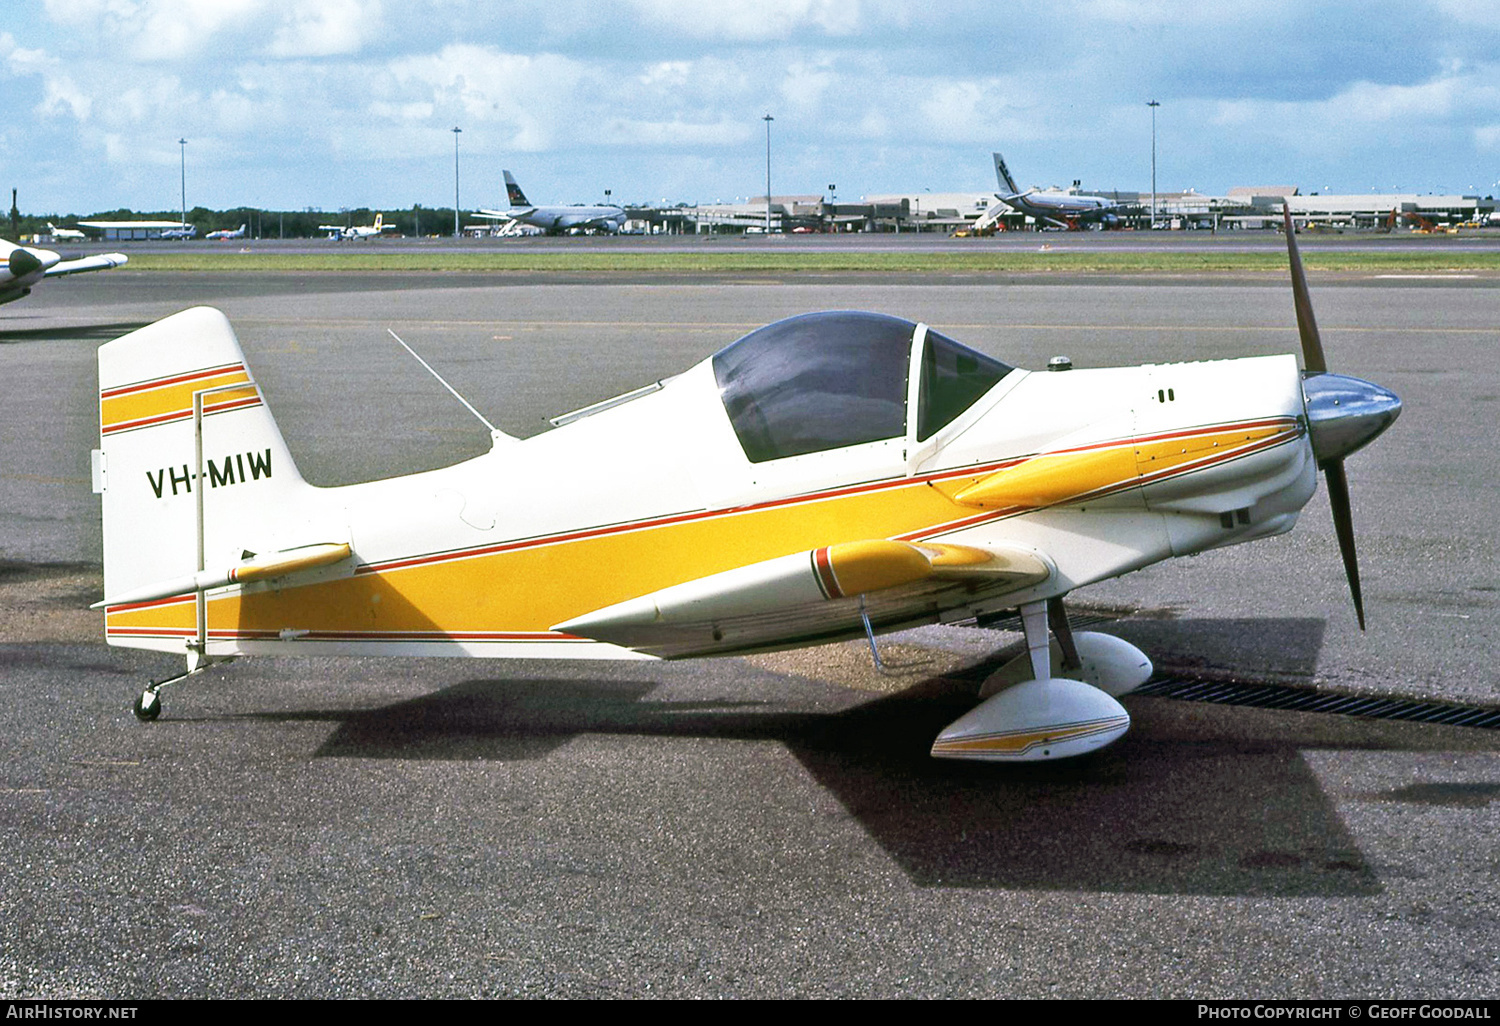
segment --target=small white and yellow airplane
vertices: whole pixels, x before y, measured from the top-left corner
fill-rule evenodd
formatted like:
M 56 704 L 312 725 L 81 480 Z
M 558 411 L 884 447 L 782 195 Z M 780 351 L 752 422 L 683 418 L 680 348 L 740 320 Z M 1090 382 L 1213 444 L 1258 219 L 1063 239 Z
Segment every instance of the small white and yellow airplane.
M 134 708 L 144 721 L 160 714 L 159 688 L 231 657 L 262 653 L 628 659 L 731 655 L 869 636 L 896 629 L 1019 608 L 1029 651 L 990 680 L 982 702 L 942 732 L 931 747 L 935 757 L 1009 761 L 1077 756 L 1122 736 L 1130 717 L 1117 698 L 1148 679 L 1151 661 L 1123 639 L 1069 630 L 1061 599 L 1074 589 L 1166 559 L 1289 531 L 1325 471 L 1356 607 L 1363 622 L 1343 461 L 1398 416 L 1400 400 L 1375 384 L 1327 372 L 1292 232 L 1287 235 L 1306 370 L 1291 355 L 1117 369 L 1022 371 L 968 348 L 925 325 L 867 312 L 810 313 L 762 327 L 679 375 L 556 419 L 556 429 L 521 441 L 495 431 L 489 453 L 441 470 L 333 489 L 301 479 L 225 317 L 210 308 L 190 309 L 99 348 L 101 449 L 94 453 L 94 482 L 103 502 L 107 642 L 186 655 L 186 672 L 146 688 Z
M 388 225 L 383 222 L 383 214 L 377 213 L 371 226 L 343 226 L 327 224 L 318 226 L 318 230 L 328 232 L 327 239 L 334 241 L 338 241 L 368 239 L 382 237 L 383 232 L 396 229 L 397 225 Z M 243 224 L 240 231 L 243 232 Z

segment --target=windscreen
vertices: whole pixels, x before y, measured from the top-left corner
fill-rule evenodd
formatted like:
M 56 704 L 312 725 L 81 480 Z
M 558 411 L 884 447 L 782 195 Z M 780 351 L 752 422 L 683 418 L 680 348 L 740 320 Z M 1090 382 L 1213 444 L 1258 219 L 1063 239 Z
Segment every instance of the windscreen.
M 1014 368 L 971 349 L 929 328 L 923 357 L 919 396 L 918 441 L 924 441 L 966 410 Z

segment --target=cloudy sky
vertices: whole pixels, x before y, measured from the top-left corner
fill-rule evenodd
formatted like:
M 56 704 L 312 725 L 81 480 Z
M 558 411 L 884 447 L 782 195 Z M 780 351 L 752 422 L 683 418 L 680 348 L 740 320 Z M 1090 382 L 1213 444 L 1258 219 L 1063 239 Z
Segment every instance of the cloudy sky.
M 7 0 L 0 26 L 0 161 L 25 213 L 176 209 L 181 138 L 186 138 L 188 205 L 323 209 L 452 205 L 456 125 L 464 208 L 502 204 L 501 168 L 512 168 L 534 202 L 628 201 L 712 202 L 764 192 L 766 112 L 771 114 L 775 192 L 820 194 L 832 182 L 842 198 L 889 191 L 977 191 L 994 187 L 988 153 L 1001 149 L 1022 185 L 1082 182 L 1090 188 L 1150 189 L 1151 99 L 1157 99 L 1158 185 L 1218 193 L 1236 185 L 1297 184 L 1305 191 L 1500 192 L 1500 4 L 1490 0 L 1154 0 L 1010 0 L 1004 3 L 937 0 L 505 0 Z

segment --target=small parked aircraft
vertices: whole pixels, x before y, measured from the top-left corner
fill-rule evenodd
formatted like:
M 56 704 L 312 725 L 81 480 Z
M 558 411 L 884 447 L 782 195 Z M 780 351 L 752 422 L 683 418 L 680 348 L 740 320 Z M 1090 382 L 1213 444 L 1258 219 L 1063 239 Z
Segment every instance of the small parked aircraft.
M 233 230 L 223 229 L 210 232 L 204 237 L 209 240 L 231 240 L 244 238 L 247 232 L 247 223 L 242 223 L 238 229 Z
M 1025 371 L 968 348 L 927 326 L 880 314 L 841 312 L 801 315 L 755 330 L 682 374 L 555 419 L 556 429 L 521 441 L 493 429 L 490 452 L 443 470 L 329 489 L 301 479 L 225 317 L 210 308 L 190 309 L 99 348 L 101 449 L 94 453 L 94 478 L 103 506 L 106 633 L 109 644 L 185 654 L 185 673 L 147 687 L 134 706 L 143 721 L 159 716 L 159 688 L 233 656 L 289 653 L 627 659 L 733 655 L 866 636 L 878 659 L 876 633 L 1019 608 L 1029 651 L 990 680 L 984 700 L 935 739 L 934 756 L 999 761 L 1058 758 L 1093 750 L 1123 735 L 1130 717 L 1117 698 L 1148 679 L 1150 659 L 1118 637 L 1070 630 L 1062 600 L 1070 591 L 1159 561 L 1289 531 L 1325 473 L 1356 612 L 1363 617 L 1343 461 L 1396 419 L 1401 401 L 1382 387 L 1327 371 L 1289 218 L 1287 239 L 1305 370 L 1289 355 L 1116 369 Z
M 18 300 L 30 294 L 32 287 L 44 278 L 118 267 L 128 262 L 127 256 L 119 252 L 66 258 L 59 253 L 36 247 L 23 247 L 0 239 L 0 304 Z
M 367 226 L 318 225 L 318 230 L 328 232 L 328 239 L 335 241 L 368 239 L 379 237 L 385 230 L 394 230 L 397 226 L 383 224 L 383 214 L 376 213 L 373 225 Z
M 48 232 L 52 239 L 58 241 L 86 241 L 88 236 L 82 231 L 77 229 L 59 228 L 49 221 L 47 224 Z

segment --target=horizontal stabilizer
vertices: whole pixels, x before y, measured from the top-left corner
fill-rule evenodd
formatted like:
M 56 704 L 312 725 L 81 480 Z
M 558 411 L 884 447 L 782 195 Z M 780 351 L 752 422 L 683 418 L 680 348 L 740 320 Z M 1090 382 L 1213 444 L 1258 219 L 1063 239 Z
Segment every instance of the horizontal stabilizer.
M 252 558 L 227 569 L 207 570 L 140 587 L 125 593 L 108 597 L 90 607 L 96 609 L 132 603 L 147 602 L 166 597 L 236 584 L 244 584 L 281 578 L 334 564 L 351 556 L 351 546 L 347 543 L 326 543 L 305 546 Z
M 1051 565 L 1032 549 L 983 549 L 959 545 L 871 540 L 838 544 L 764 561 L 679 584 L 594 611 L 554 626 L 552 630 L 616 644 L 667 658 L 748 650 L 785 638 L 789 630 L 802 632 L 802 640 L 810 642 L 862 629 L 862 613 L 877 623 L 891 624 L 916 619 L 936 609 L 933 596 L 957 587 L 992 595 L 1040 583 L 1052 573 Z

